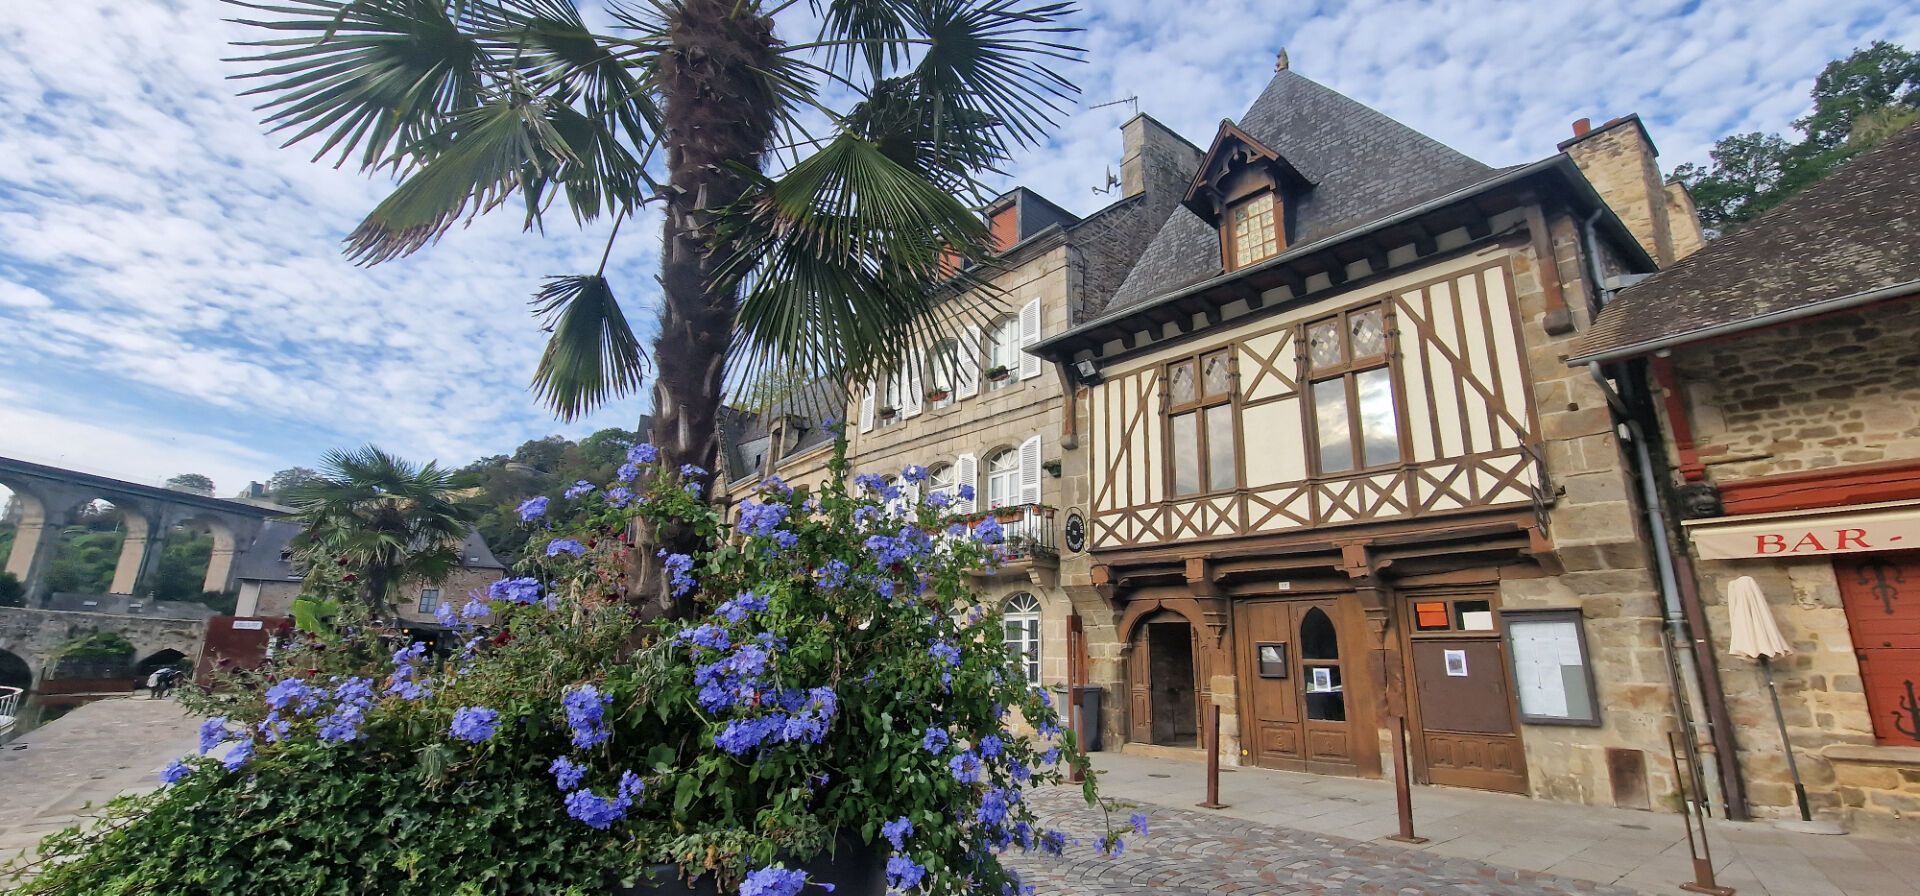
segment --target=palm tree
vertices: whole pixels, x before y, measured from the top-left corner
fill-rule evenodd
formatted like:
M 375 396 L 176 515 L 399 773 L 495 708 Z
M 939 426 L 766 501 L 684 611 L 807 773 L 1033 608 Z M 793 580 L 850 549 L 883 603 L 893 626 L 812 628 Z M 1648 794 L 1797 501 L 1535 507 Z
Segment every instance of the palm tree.
M 845 382 L 868 378 L 915 356 L 942 328 L 939 284 L 978 285 L 962 263 L 987 259 L 989 234 L 973 207 L 986 195 L 980 181 L 1017 147 L 1034 145 L 1077 91 L 1055 68 L 1079 55 L 1071 44 L 1073 3 L 1037 0 L 609 0 L 615 35 L 590 31 L 572 0 L 228 0 L 269 16 L 241 21 L 273 35 L 243 43 L 268 125 L 319 146 L 315 157 L 398 177 L 398 185 L 346 239 L 346 253 L 371 264 L 416 252 L 456 224 L 519 198 L 530 230 L 560 197 L 576 222 L 614 219 L 599 271 L 545 280 L 532 304 L 553 336 L 533 376 L 534 390 L 568 420 L 641 388 L 649 363 L 605 274 L 623 223 L 652 203 L 662 206 L 661 292 L 650 433 L 668 464 L 714 469 L 720 453 L 716 421 L 726 385 L 778 365 Z M 635 585 L 663 614 L 689 610 L 666 596 L 648 550 L 640 550 Z M 692 544 L 691 533 L 648 533 L 668 548 Z M 800 43 L 780 37 L 793 28 L 812 32 Z
M 453 500 L 453 474 L 430 463 L 420 467 L 370 445 L 355 450 L 332 450 L 322 457 L 322 472 L 292 488 L 286 496 L 304 530 L 294 541 L 295 553 L 308 568 L 337 563 L 353 576 L 362 599 L 375 617 L 392 619 L 389 596 L 395 587 L 410 580 L 440 581 L 457 565 L 470 527 L 467 511 Z

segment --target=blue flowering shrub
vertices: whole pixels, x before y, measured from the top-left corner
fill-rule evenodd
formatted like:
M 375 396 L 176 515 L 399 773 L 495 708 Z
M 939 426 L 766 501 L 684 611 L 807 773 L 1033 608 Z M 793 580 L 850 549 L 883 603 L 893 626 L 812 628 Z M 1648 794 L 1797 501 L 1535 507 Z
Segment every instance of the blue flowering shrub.
M 989 521 L 976 528 L 951 517 L 940 497 L 908 507 L 884 481 L 848 482 L 842 442 L 829 483 L 813 495 L 770 480 L 726 517 L 686 482 L 699 471 L 661 470 L 649 446 L 638 446 L 616 483 L 568 490 L 566 514 L 543 500 L 520 511 L 536 532 L 522 569 L 445 612 L 452 650 L 382 640 L 378 629 L 344 611 L 333 630 L 205 698 L 200 754 L 167 767 L 161 791 L 115 802 L 97 826 L 54 836 L 24 893 L 602 894 L 663 864 L 728 894 L 780 896 L 824 890 L 799 867 L 825 852 L 860 851 L 881 862 L 894 893 L 1017 894 L 1021 885 L 999 859 L 1010 848 L 1058 854 L 1072 846 L 1117 855 L 1125 828 L 1068 832 L 1042 828 L 1024 794 L 1065 780 L 1071 765 L 1087 770 L 1044 692 L 1026 686 L 993 613 L 979 608 L 968 577 L 1000 557 L 1000 531 Z M 700 532 L 705 550 L 666 558 L 674 588 L 698 598 L 701 616 L 663 622 L 640 621 L 622 589 L 633 518 Z M 1098 804 L 1090 773 L 1083 794 Z M 1011 730 L 1017 716 L 1034 734 Z

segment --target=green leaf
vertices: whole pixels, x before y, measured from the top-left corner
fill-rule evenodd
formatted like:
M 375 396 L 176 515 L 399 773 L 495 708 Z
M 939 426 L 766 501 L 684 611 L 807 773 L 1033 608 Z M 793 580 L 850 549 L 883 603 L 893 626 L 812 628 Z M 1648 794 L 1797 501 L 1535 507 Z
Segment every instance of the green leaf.
M 574 420 L 611 400 L 631 394 L 641 386 L 648 366 L 644 353 L 606 279 L 601 275 L 551 277 L 532 302 L 552 334 L 532 380 L 535 395 L 563 419 Z

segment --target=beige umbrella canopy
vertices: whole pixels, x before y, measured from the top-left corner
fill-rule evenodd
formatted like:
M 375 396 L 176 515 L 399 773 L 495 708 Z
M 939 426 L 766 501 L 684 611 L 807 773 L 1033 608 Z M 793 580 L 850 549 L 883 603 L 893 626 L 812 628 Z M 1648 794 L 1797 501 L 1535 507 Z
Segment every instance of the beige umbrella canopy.
M 1728 604 L 1730 619 L 1730 637 L 1729 654 L 1748 658 L 1777 657 L 1791 654 L 1794 650 L 1781 633 L 1765 597 L 1755 579 L 1750 576 L 1741 576 L 1730 584 L 1728 591 Z

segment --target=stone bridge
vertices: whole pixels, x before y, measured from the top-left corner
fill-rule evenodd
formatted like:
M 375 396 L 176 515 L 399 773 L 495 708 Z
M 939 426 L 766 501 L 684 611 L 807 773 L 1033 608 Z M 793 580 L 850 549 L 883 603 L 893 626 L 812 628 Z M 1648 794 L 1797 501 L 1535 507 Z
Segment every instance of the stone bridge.
M 61 530 L 71 523 L 77 510 L 101 498 L 118 508 L 126 531 L 109 592 L 136 595 L 157 572 L 166 534 L 178 526 L 206 529 L 215 543 L 204 581 L 203 591 L 227 591 L 232 585 L 234 555 L 250 546 L 265 520 L 288 513 L 287 508 L 207 496 L 0 457 L 0 482 L 18 498 L 22 512 L 5 570 L 17 576 L 25 587 L 26 606 L 42 606 L 47 596 L 44 580 L 58 548 Z
M 26 687 L 35 692 L 52 665 L 62 644 L 98 632 L 117 633 L 133 645 L 135 669 L 148 669 L 183 659 L 196 661 L 207 626 L 203 620 L 159 618 L 36 609 L 0 608 L 0 684 Z

